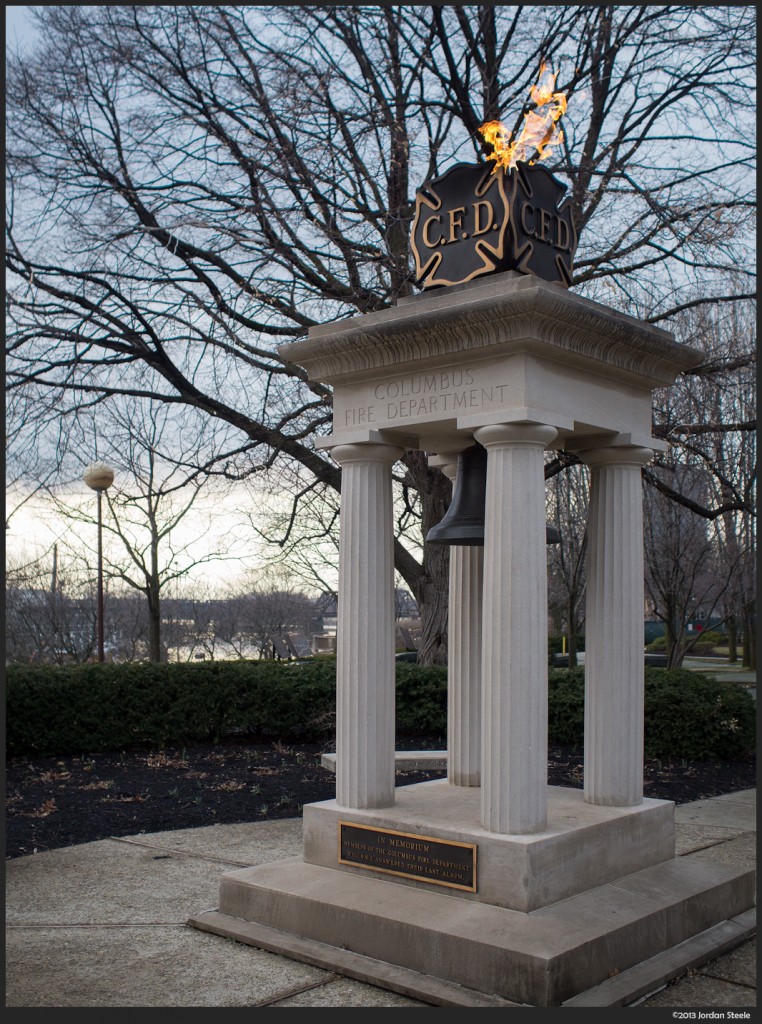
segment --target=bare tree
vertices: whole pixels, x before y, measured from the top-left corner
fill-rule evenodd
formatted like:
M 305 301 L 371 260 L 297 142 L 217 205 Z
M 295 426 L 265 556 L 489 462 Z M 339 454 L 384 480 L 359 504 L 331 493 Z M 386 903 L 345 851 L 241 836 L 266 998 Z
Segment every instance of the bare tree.
M 721 616 L 728 623 L 731 644 L 739 626 L 744 639 L 744 662 L 754 664 L 755 567 L 756 545 L 756 393 L 754 367 L 755 323 L 751 303 L 742 302 L 726 309 L 710 308 L 686 311 L 677 321 L 678 331 L 683 337 L 699 340 L 707 355 L 703 366 L 683 375 L 674 387 L 655 396 L 655 433 L 670 443 L 669 451 L 644 470 L 644 479 L 666 499 L 680 504 L 684 512 L 674 511 L 675 518 L 687 513 L 696 530 L 708 531 L 712 538 L 715 571 L 725 582 L 718 605 Z
M 645 514 L 645 533 L 646 591 L 656 618 L 662 621 L 665 627 L 668 667 L 678 667 L 701 635 L 698 631 L 691 633 L 689 626 L 694 622 L 712 620 L 737 571 L 737 564 L 721 559 L 718 538 L 718 521 L 698 516 L 683 506 L 669 500 L 655 488 L 646 491 Z M 656 472 L 661 479 L 668 478 L 670 485 L 701 497 L 700 493 L 707 485 L 706 475 L 697 473 L 690 467 L 673 467 L 671 471 L 662 465 Z
M 105 494 L 107 508 L 103 518 L 103 532 L 115 540 L 103 548 L 104 576 L 118 589 L 142 593 L 147 607 L 149 660 L 160 661 L 167 655 L 162 640 L 161 593 L 202 565 L 225 558 L 234 538 L 209 540 L 214 511 L 208 510 L 190 530 L 186 527 L 191 511 L 198 521 L 201 491 L 209 482 L 195 467 L 202 444 L 198 436 L 184 431 L 182 422 L 177 422 L 171 406 L 148 410 L 135 404 L 131 408 L 111 409 L 108 429 L 95 447 L 93 435 L 83 451 L 98 451 L 99 457 L 110 463 L 115 471 L 115 483 Z M 49 491 L 55 511 L 67 521 L 94 525 L 95 519 L 87 501 L 74 501 L 70 488 Z M 164 436 L 172 431 L 175 461 L 169 464 L 159 453 Z M 70 547 L 84 539 L 78 532 L 76 538 L 65 542 Z M 86 421 L 80 416 L 79 427 Z M 187 468 L 189 458 L 194 465 Z
M 271 657 L 273 649 L 272 637 L 280 637 L 289 632 L 299 632 L 309 635 L 312 631 L 312 625 L 316 617 L 314 601 L 306 594 L 298 590 L 273 590 L 259 589 L 246 594 L 246 614 L 248 621 L 249 636 L 258 649 L 261 657 Z
M 106 633 L 108 658 L 113 661 L 128 662 L 147 660 L 149 653 L 149 631 L 148 610 L 145 602 L 140 594 L 136 592 L 117 593 L 112 590 L 106 594 L 104 614 L 108 627 Z M 162 621 L 162 641 L 166 640 L 166 627 Z
M 756 52 L 751 7 L 654 6 L 138 6 L 46 6 L 36 9 L 42 44 L 34 55 L 7 62 L 9 385 L 43 403 L 54 401 L 57 418 L 74 417 L 82 407 L 126 394 L 186 408 L 228 431 L 225 445 L 197 468 L 235 478 L 265 474 L 289 459 L 299 464 L 316 488 L 340 490 L 340 470 L 312 444 L 331 424 L 331 391 L 277 354 L 277 343 L 302 337 L 312 324 L 387 307 L 412 289 L 408 239 L 415 187 L 456 160 L 483 156 L 479 123 L 495 117 L 521 119 L 530 87 L 544 59 L 558 71 L 557 88 L 569 95 L 564 144 L 550 168 L 568 182 L 580 235 L 575 285 L 580 292 L 667 326 L 679 309 L 734 302 L 751 293 L 753 98 L 747 90 Z M 451 485 L 419 452 L 406 453 L 400 475 L 420 514 L 418 556 L 398 540 L 395 567 L 418 601 L 424 628 L 422 661 L 445 659 L 448 549 L 421 542 L 446 509 Z
M 79 552 L 73 552 L 58 541 L 46 551 L 32 558 L 10 555 L 6 565 L 5 619 L 6 659 L 10 662 L 23 663 L 66 664 L 87 662 L 95 658 L 97 647 L 97 617 L 95 591 Z M 108 623 L 106 657 L 110 661 L 133 661 L 146 659 L 148 652 L 148 619 L 146 605 L 136 593 L 119 594 L 112 591 L 106 594 L 104 603 L 105 617 Z
M 44 458 L 39 443 L 39 435 L 53 422 L 58 422 L 60 430 L 64 424 L 47 405 L 38 401 L 38 396 L 24 389 L 9 391 L 6 412 L 5 450 L 6 454 L 6 489 L 5 530 L 11 529 L 13 517 L 22 509 L 36 499 L 55 478 L 56 464 Z M 58 449 L 62 440 L 59 436 Z
M 248 521 L 252 530 L 265 544 L 262 555 L 263 561 L 275 575 L 284 573 L 290 587 L 301 587 L 310 592 L 336 592 L 338 582 L 340 495 L 329 487 L 315 485 L 299 464 L 291 463 L 270 474 L 267 487 L 263 488 L 261 479 L 255 480 L 250 488 L 250 500 L 239 511 Z M 393 478 L 394 489 L 395 533 L 398 542 L 415 558 L 421 558 L 421 516 L 419 492 L 411 487 L 408 475 L 394 473 Z M 289 499 L 296 494 L 302 499 L 297 504 Z M 278 585 L 271 580 L 267 588 L 278 589 Z M 398 590 L 403 587 L 401 576 L 397 581 Z
M 569 466 L 567 472 L 551 473 L 548 489 L 550 521 L 558 531 L 561 540 L 549 548 L 548 576 L 550 605 L 558 609 L 565 633 L 570 667 L 576 667 L 579 639 L 583 631 L 585 616 L 584 601 L 586 578 L 587 529 L 588 507 L 588 472 L 584 466 Z
M 61 563 L 58 546 L 54 545 L 50 550 L 34 558 L 11 557 L 6 564 L 5 622 L 6 658 L 12 662 L 34 662 L 60 664 L 83 662 L 92 658 L 96 645 L 96 608 L 94 591 L 83 584 L 79 573 L 68 571 Z
M 233 657 L 240 660 L 261 655 L 261 649 L 258 645 L 255 624 L 257 618 L 256 609 L 256 600 L 253 595 L 240 585 L 228 589 L 223 599 L 215 600 L 213 608 L 213 620 L 215 632 L 224 648 L 227 657 Z
M 754 326 L 750 302 L 740 302 L 730 307 L 708 307 L 684 311 L 675 319 L 678 335 L 704 348 L 707 362 L 682 376 L 676 385 L 655 395 L 654 434 L 670 444 L 645 470 L 647 583 L 652 605 L 667 626 L 668 647 L 678 664 L 697 637 L 681 636 L 686 624 L 700 612 L 703 618 L 712 613 L 727 623 L 732 652 L 736 630 L 742 635 L 744 664 L 754 665 L 756 475 L 754 351 Z M 567 624 L 583 614 L 586 487 L 575 486 L 576 460 L 565 452 L 547 462 L 550 515 L 561 533 L 561 542 L 550 554 L 550 607 L 563 605 L 562 620 Z

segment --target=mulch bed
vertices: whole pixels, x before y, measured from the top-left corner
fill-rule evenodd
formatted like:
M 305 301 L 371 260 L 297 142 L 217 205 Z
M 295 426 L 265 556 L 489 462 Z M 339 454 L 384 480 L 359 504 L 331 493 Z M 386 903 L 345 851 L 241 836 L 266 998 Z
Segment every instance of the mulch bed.
M 334 775 L 319 765 L 324 746 L 251 743 L 238 739 L 210 746 L 64 757 L 16 759 L 6 763 L 6 858 L 10 858 L 107 838 L 222 824 L 242 823 L 300 816 L 303 804 L 334 798 Z M 664 763 L 647 760 L 644 770 L 644 795 L 680 803 L 756 787 L 755 755 L 726 763 Z M 555 747 L 549 751 L 549 784 L 578 788 L 582 787 L 583 761 L 582 751 Z M 443 771 L 397 773 L 397 786 L 445 776 Z M 439 749 L 442 743 L 422 738 L 405 746 L 409 749 Z

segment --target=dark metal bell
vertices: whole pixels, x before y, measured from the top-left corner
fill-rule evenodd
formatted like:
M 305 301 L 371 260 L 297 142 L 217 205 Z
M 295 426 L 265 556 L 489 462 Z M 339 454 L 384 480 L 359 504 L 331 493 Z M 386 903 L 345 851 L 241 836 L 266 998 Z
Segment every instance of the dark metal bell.
M 465 546 L 484 546 L 487 462 L 487 451 L 481 444 L 475 444 L 459 454 L 454 492 L 449 508 L 440 522 L 428 531 L 426 541 L 430 543 Z M 546 544 L 559 543 L 561 539 L 559 531 L 550 524 L 546 524 Z
M 557 544 L 561 542 L 561 532 L 550 523 L 546 523 L 546 544 Z
M 483 546 L 486 490 L 487 452 L 483 445 L 475 444 L 459 454 L 457 462 L 457 472 L 452 500 L 442 520 L 427 533 L 426 541 L 430 543 L 471 546 Z

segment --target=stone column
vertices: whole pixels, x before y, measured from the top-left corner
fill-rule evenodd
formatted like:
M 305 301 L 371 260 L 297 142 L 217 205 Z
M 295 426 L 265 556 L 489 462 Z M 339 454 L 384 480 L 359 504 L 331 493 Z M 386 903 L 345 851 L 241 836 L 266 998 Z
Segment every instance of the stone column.
M 468 546 L 452 545 L 450 549 L 448 629 L 448 782 L 458 786 L 479 786 L 481 779 L 481 662 L 482 600 L 484 553 L 484 546 Z M 457 460 L 442 466 L 443 471 L 455 484 Z
M 395 783 L 395 630 L 392 489 L 392 465 L 403 454 L 401 449 L 383 444 L 348 444 L 331 448 L 331 456 L 342 466 L 337 641 L 337 730 L 336 799 L 341 806 L 352 808 L 374 808 L 394 805 Z
M 631 806 L 643 802 L 644 577 L 641 467 L 652 458 L 652 450 L 638 447 L 613 447 L 579 452 L 581 460 L 591 468 L 586 600 L 585 700 L 585 752 L 584 797 L 590 803 L 613 806 Z
M 482 739 L 482 825 L 496 833 L 528 834 L 543 831 L 547 823 L 547 588 L 544 450 L 557 437 L 555 427 L 525 423 L 483 427 L 475 430 L 475 437 L 488 451 L 484 562 L 482 669 L 483 716 Z

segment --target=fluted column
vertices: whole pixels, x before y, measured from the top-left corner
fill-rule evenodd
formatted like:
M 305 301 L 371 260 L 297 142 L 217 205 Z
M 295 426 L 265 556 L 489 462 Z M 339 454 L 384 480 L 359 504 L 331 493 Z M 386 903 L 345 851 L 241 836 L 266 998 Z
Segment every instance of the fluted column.
M 642 493 L 641 468 L 653 456 L 651 449 L 611 447 L 579 452 L 581 460 L 591 468 L 588 538 L 586 604 L 584 787 L 585 799 L 590 803 L 613 806 L 630 806 L 643 802 L 644 656 L 644 585 Z
M 482 601 L 484 550 L 483 546 L 452 545 L 450 549 L 448 629 L 448 782 L 460 786 L 479 786 L 481 779 L 481 659 Z M 455 483 L 457 459 L 442 466 L 446 475 Z
M 394 803 L 395 775 L 395 706 L 393 521 L 392 508 L 392 464 L 403 454 L 401 449 L 387 445 L 369 444 L 349 444 L 331 448 L 331 456 L 342 466 L 337 643 L 336 801 L 342 806 L 352 808 L 386 807 Z
M 558 433 L 553 427 L 537 424 L 512 424 L 478 428 L 474 436 L 488 451 L 485 523 L 482 654 L 482 825 L 492 832 L 526 834 L 542 831 L 547 825 L 547 586 L 544 466 L 544 452 Z

